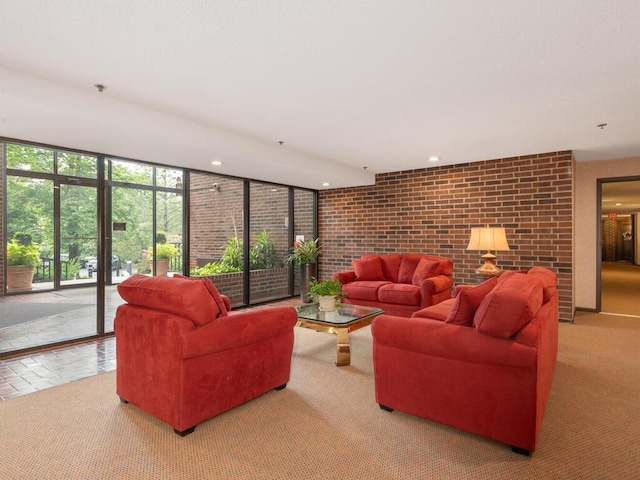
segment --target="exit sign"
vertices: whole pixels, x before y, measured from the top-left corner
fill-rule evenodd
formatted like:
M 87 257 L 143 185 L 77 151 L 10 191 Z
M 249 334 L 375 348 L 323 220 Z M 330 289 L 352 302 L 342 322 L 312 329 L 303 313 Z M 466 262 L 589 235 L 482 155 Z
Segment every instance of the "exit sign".
M 613 212 L 609 213 L 609 218 L 617 218 L 617 214 L 618 213 Z

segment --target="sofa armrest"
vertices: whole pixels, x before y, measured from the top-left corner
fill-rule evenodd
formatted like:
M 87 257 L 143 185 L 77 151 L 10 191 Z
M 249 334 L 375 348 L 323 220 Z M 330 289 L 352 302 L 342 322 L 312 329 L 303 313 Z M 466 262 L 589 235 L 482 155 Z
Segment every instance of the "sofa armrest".
M 230 312 L 231 310 L 231 302 L 229 297 L 223 294 L 220 294 L 220 296 L 226 308 L 227 312 Z
M 480 364 L 505 366 L 511 368 L 535 368 L 537 353 L 535 347 L 517 343 L 510 339 L 497 338 L 477 332 L 475 328 L 445 323 L 437 320 L 421 318 L 411 318 L 391 316 L 382 314 L 374 320 L 371 329 L 374 342 L 374 361 L 377 345 L 382 345 L 400 350 L 451 361 Z
M 212 322 L 194 331 L 188 333 L 183 336 L 183 344 L 182 357 L 186 359 L 202 356 L 217 352 L 236 348 L 259 342 L 289 332 L 293 335 L 293 329 L 297 322 L 297 314 L 295 309 L 289 305 L 279 307 L 268 307 L 250 310 L 230 312 L 228 316 L 218 318 Z
M 438 275 L 423 280 L 420 284 L 421 298 L 423 299 L 422 303 L 425 307 L 431 305 L 431 301 L 425 303 L 425 299 L 438 295 L 451 289 L 453 282 L 453 278 L 446 275 Z
M 345 270 L 347 271 L 342 271 L 336 272 L 332 275 L 332 279 L 334 280 L 338 278 L 343 285 L 352 282 L 356 280 L 356 275 L 354 270 Z

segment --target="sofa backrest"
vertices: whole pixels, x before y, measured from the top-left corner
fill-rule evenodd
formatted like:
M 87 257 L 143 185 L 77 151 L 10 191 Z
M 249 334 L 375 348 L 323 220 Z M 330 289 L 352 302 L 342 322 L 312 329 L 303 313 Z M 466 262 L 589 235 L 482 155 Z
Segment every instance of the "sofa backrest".
M 202 326 L 207 324 L 219 317 L 227 314 L 226 307 L 215 287 L 209 279 L 193 279 L 186 277 L 149 277 L 145 275 L 134 275 L 119 284 L 117 288 L 121 297 L 129 304 L 165 312 L 184 317 L 190 320 L 197 326 Z
M 453 271 L 453 261 L 449 258 L 433 255 L 408 253 L 406 254 L 386 254 L 382 255 L 372 254 L 366 254 L 361 256 L 362 260 L 372 259 L 376 257 L 380 257 L 382 264 L 382 268 L 385 279 L 394 283 L 404 283 L 411 284 L 415 271 L 418 266 L 421 258 L 431 262 L 437 262 L 437 266 L 432 275 L 442 275 L 451 276 Z

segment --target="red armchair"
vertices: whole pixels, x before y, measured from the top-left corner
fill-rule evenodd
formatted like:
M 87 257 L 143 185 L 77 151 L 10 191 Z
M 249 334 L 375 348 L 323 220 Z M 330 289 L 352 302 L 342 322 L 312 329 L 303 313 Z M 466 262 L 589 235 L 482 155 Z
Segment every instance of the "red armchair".
M 297 321 L 296 309 L 286 306 L 234 312 L 229 312 L 228 298 L 220 295 L 208 279 L 173 278 L 136 275 L 119 284 L 118 291 L 126 303 L 118 307 L 114 323 L 116 340 L 117 376 L 117 393 L 124 403 L 130 403 L 172 426 L 177 434 L 183 436 L 192 432 L 197 424 L 274 389 L 283 389 L 289 380 L 294 336 L 293 329 Z

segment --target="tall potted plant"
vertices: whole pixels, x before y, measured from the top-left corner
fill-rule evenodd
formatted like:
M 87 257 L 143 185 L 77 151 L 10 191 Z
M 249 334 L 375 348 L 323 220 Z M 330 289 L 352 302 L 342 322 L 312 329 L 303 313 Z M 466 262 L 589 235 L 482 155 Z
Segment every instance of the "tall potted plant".
M 309 287 L 311 279 L 315 277 L 316 273 L 316 269 L 317 259 L 320 253 L 321 246 L 318 246 L 318 237 L 314 240 L 306 241 L 297 241 L 291 249 L 291 253 L 288 257 L 289 263 L 296 263 L 299 267 L 299 280 L 301 300 L 305 303 L 310 303 L 312 299 L 309 294 Z
M 23 232 L 17 232 L 11 241 L 7 243 L 7 292 L 27 291 L 31 290 L 35 267 L 40 263 L 39 248 L 38 244 L 33 242 L 31 234 Z

